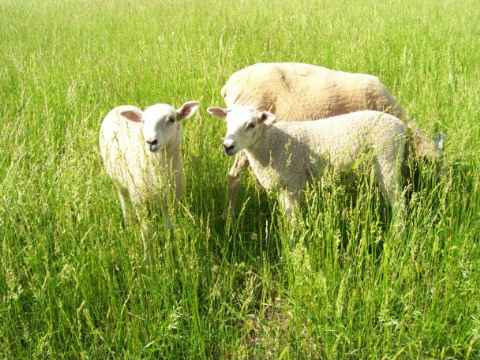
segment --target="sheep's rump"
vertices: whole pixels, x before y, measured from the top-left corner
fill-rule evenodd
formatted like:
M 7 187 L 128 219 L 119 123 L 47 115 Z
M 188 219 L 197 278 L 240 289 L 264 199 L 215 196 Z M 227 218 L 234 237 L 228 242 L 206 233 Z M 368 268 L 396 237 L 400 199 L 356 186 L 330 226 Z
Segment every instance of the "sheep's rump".
M 367 109 L 386 112 L 404 120 L 404 111 L 376 76 L 337 71 L 314 65 L 298 63 L 259 63 L 247 67 L 236 72 L 230 77 L 221 92 L 227 105 L 237 104 L 254 106 L 261 110 L 267 110 L 275 113 L 278 119 L 295 121 L 322 118 Z

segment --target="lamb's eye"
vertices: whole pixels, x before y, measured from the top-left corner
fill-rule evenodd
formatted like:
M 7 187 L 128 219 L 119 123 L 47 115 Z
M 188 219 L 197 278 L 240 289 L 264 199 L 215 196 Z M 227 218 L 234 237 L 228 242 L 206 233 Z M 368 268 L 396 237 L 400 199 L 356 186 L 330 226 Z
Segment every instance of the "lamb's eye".
M 255 124 L 254 123 L 250 123 L 247 125 L 247 129 L 251 129 L 255 128 Z
M 174 116 L 170 116 L 167 121 L 171 124 L 175 122 L 175 117 Z

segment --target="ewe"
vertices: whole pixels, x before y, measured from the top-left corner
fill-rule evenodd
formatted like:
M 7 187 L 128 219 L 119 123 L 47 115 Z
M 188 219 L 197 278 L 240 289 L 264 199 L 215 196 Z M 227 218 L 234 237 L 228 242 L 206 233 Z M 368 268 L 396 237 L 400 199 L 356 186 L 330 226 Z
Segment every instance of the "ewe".
M 125 223 L 130 223 L 133 209 L 144 230 L 146 212 L 148 205 L 157 203 L 166 215 L 167 204 L 170 200 L 170 195 L 174 192 L 176 200 L 183 195 L 184 185 L 181 148 L 181 121 L 194 115 L 200 103 L 193 101 L 188 101 L 177 110 L 169 104 L 158 104 L 148 107 L 143 111 L 136 107 L 128 105 L 116 107 L 107 114 L 101 126 L 99 141 L 100 153 L 107 173 L 115 184 L 119 197 Z M 144 245 L 146 251 L 145 238 Z
M 406 122 L 406 116 L 402 108 L 377 77 L 371 75 L 336 71 L 313 65 L 298 63 L 259 63 L 247 67 L 232 74 L 220 92 L 228 108 L 234 104 L 251 106 L 261 111 L 269 111 L 275 114 L 279 121 L 300 121 L 324 118 L 361 110 L 375 110 L 389 113 Z M 438 138 L 438 145 L 426 137 L 411 121 L 408 125 L 412 134 L 413 151 L 417 157 L 436 160 L 440 154 L 442 143 L 442 137 Z M 229 172 L 229 208 L 235 208 L 235 202 L 240 180 L 239 175 L 248 165 L 248 161 L 245 156 L 240 153 L 236 158 L 235 162 Z
M 395 211 L 403 208 L 401 189 L 401 165 L 404 160 L 404 152 L 406 143 L 407 127 L 397 118 L 389 114 L 375 111 L 361 111 L 333 117 L 318 121 L 292 122 L 280 122 L 273 125 L 276 116 L 266 111 L 259 111 L 252 107 L 234 105 L 227 110 L 217 107 L 210 107 L 207 111 L 213 116 L 227 120 L 227 131 L 223 144 L 226 154 L 231 156 L 243 150 L 259 183 L 267 190 L 278 190 L 280 198 L 280 203 L 287 215 L 292 215 L 300 199 L 308 181 L 313 178 L 320 178 L 327 167 L 337 171 L 350 171 L 356 160 L 364 155 L 372 156 L 375 178 L 384 196 Z

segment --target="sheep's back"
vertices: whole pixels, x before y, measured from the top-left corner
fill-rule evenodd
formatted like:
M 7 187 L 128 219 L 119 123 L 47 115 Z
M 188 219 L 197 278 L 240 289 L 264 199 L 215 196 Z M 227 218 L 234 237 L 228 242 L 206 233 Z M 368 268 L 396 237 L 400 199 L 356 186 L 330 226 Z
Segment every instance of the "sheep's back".
M 397 118 L 389 114 L 375 111 L 359 111 L 351 113 L 327 118 L 322 121 L 282 122 L 275 125 L 278 130 L 285 134 L 282 141 L 294 143 L 298 153 L 307 155 L 302 155 L 303 161 L 309 161 L 326 162 L 338 168 L 347 167 L 361 154 L 373 150 L 377 154 L 392 150 L 398 140 L 404 143 L 406 135 L 406 126 Z
M 237 104 L 254 106 L 262 110 L 273 111 L 280 120 L 291 121 L 301 121 L 328 117 L 366 109 L 389 111 L 395 114 L 401 112 L 401 108 L 396 104 L 396 100 L 388 92 L 381 82 L 375 76 L 337 71 L 314 65 L 295 63 L 260 63 L 245 68 L 238 71 L 231 76 L 222 90 L 222 94 L 227 105 Z

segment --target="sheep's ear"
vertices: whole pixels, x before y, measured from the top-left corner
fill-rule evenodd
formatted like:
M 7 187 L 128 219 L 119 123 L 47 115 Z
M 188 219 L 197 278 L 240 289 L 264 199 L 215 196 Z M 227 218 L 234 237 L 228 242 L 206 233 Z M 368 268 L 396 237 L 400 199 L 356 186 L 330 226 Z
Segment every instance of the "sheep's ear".
M 263 124 L 268 127 L 272 125 L 276 120 L 276 116 L 272 113 L 268 111 L 263 111 L 259 113 L 258 122 L 262 124 Z
M 137 111 L 132 110 L 129 110 L 119 113 L 130 121 L 135 122 L 142 122 L 142 113 Z
M 177 119 L 178 121 L 189 118 L 190 117 L 194 115 L 197 110 L 199 106 L 199 102 L 195 101 L 189 101 L 185 103 L 177 110 Z
M 211 116 L 216 117 L 221 119 L 225 119 L 227 115 L 227 110 L 220 107 L 211 107 L 207 108 L 207 111 Z

